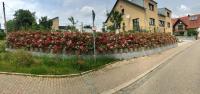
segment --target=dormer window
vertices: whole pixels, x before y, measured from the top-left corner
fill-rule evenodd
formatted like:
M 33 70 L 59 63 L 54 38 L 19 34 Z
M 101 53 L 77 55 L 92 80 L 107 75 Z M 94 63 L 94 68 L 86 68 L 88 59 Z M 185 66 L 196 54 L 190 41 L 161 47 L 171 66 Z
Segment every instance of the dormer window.
M 154 11 L 154 5 L 150 3 L 149 4 L 149 10 Z
M 194 21 L 198 19 L 198 17 L 196 16 L 189 16 L 189 19 L 192 21 Z

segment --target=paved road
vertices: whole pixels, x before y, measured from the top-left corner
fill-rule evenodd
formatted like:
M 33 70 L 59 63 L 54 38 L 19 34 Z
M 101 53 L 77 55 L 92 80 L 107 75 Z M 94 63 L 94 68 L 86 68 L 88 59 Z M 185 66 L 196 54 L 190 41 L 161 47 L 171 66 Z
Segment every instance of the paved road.
M 163 67 L 151 74 L 149 78 L 148 76 L 145 81 L 141 82 L 137 87 L 135 85 L 131 85 L 128 87 L 117 93 L 118 94 L 200 94 L 200 42 L 198 42 L 195 44 L 190 48 L 186 50 L 180 54 L 176 56 L 172 59 L 165 63 L 168 63 Z

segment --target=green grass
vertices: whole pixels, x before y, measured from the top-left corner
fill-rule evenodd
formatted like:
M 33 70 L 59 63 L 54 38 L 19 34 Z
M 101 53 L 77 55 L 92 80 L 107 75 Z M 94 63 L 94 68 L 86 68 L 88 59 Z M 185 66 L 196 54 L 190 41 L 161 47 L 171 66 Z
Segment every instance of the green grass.
M 97 57 L 96 59 L 96 63 L 92 57 L 82 58 L 72 57 L 68 58 L 60 57 L 56 56 L 58 57 L 38 56 L 33 56 L 29 53 L 26 52 L 22 50 L 18 50 L 15 52 L 6 52 L 5 50 L 1 50 L 2 49 L 6 48 L 2 46 L 2 43 L 4 43 L 4 42 L 0 42 L 0 69 L 1 72 L 7 72 L 26 73 L 30 74 L 49 75 L 56 75 L 73 74 L 88 71 L 88 70 L 101 68 L 103 65 L 111 63 L 118 60 L 115 60 L 117 59 L 106 57 Z

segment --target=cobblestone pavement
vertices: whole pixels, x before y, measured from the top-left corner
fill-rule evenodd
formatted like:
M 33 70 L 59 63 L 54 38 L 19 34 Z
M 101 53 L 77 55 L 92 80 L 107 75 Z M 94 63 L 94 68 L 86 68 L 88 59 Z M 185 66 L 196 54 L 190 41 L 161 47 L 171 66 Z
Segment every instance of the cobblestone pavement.
M 180 51 L 185 49 L 193 43 L 191 42 L 192 43 L 183 44 L 180 46 L 176 48 L 171 49 L 162 53 L 153 55 L 130 60 L 126 61 L 118 62 L 114 64 L 108 66 L 98 71 L 87 74 L 79 77 L 67 78 L 51 78 L 31 77 L 20 76 L 10 75 L 5 75 L 1 74 L 0 77 L 0 94 L 98 94 L 102 92 L 116 87 L 120 85 L 125 82 L 127 82 L 134 78 L 143 73 L 157 64 L 165 58 L 172 54 L 176 51 Z

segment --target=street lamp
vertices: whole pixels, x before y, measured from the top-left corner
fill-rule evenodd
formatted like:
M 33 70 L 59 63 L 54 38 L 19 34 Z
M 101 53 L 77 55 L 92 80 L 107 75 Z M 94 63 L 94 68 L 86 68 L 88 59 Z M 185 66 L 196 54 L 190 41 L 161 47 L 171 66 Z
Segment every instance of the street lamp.
M 95 13 L 93 9 L 92 11 L 92 15 L 93 29 L 93 46 L 94 52 L 93 52 L 95 61 L 96 63 L 96 33 L 95 22 L 94 24 L 95 20 Z

